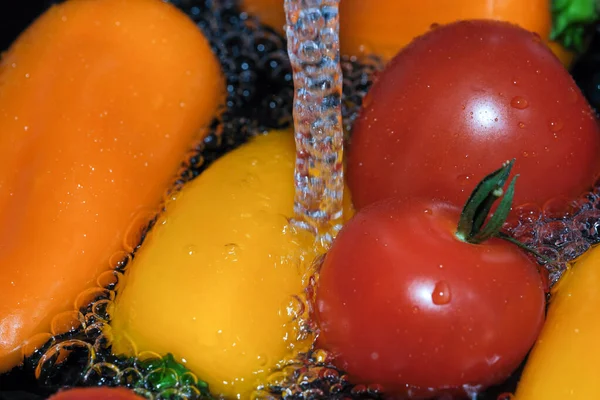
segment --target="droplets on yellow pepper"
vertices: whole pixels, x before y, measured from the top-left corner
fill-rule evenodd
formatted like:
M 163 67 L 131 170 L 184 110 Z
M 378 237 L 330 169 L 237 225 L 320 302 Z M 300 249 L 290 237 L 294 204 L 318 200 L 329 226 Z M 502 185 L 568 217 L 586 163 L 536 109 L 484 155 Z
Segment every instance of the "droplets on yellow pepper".
M 294 355 L 295 351 L 306 350 L 312 343 L 311 338 L 297 343 L 298 325 L 292 321 L 286 310 L 294 296 L 303 294 L 305 273 L 318 250 L 314 249 L 314 237 L 306 232 L 293 229 L 288 221 L 293 215 L 293 177 L 295 153 L 293 137 L 290 132 L 274 132 L 262 136 L 222 157 L 167 202 L 165 209 L 128 268 L 121 292 L 117 297 L 112 326 L 115 351 L 129 353 L 152 351 L 161 354 L 169 353 L 209 384 L 212 393 L 229 397 L 248 398 L 249 394 L 277 363 Z M 349 200 L 345 212 L 349 214 Z

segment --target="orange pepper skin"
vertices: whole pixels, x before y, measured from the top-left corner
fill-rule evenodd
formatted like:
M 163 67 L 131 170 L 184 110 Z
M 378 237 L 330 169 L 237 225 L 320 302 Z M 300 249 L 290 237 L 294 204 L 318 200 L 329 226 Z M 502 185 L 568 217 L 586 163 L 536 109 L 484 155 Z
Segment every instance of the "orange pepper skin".
M 594 247 L 581 256 L 563 275 L 553 289 L 545 324 L 529 357 L 517 388 L 515 400 L 563 400 L 568 399 L 583 400 L 600 399 L 600 381 L 598 377 L 597 361 L 600 356 L 600 347 L 597 340 L 600 335 L 600 289 L 600 247 Z
M 387 60 L 391 58 L 414 38 L 426 32 L 434 24 L 444 24 L 465 19 L 493 19 L 511 22 L 531 31 L 536 32 L 543 38 L 548 38 L 551 28 L 550 0 L 423 0 L 419 1 L 395 0 L 341 0 L 340 5 L 340 42 L 342 54 L 357 55 L 364 53 L 377 53 Z M 282 32 L 285 21 L 285 14 L 283 10 L 283 0 L 243 0 L 244 7 L 249 12 L 257 15 L 268 24 Z M 551 48 L 566 66 L 571 62 L 572 55 L 556 45 Z
M 109 268 L 109 259 L 124 247 L 131 232 L 139 232 L 148 220 L 139 216 L 156 211 L 188 151 L 204 134 L 203 126 L 212 119 L 223 97 L 224 87 L 219 65 L 206 39 L 192 22 L 174 7 L 159 0 L 72 0 L 48 10 L 22 34 L 3 57 L 0 66 L 0 373 L 21 362 L 20 348 L 31 335 L 50 331 L 52 317 L 61 311 L 72 310 L 78 294 L 93 285 L 99 273 Z

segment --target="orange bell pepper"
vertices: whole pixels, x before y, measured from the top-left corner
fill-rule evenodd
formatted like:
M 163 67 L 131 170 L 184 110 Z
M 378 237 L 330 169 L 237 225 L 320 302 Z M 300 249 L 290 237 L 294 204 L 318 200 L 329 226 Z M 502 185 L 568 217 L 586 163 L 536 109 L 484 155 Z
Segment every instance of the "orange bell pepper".
M 600 398 L 600 384 L 596 363 L 600 355 L 600 347 L 597 340 L 600 335 L 600 292 L 598 288 L 600 284 L 600 247 L 596 247 L 583 254 L 565 273 L 554 287 L 545 324 L 527 362 L 516 392 L 516 400 L 550 400 L 579 399 L 583 400 Z
M 434 24 L 443 24 L 463 19 L 493 19 L 511 22 L 537 33 L 543 38 L 549 38 L 552 25 L 551 5 L 549 0 L 423 0 L 418 2 L 403 0 L 378 0 L 374 1 L 356 0 L 341 0 L 340 5 L 340 42 L 342 54 L 357 55 L 364 53 L 378 53 L 385 59 L 390 59 L 404 46 L 414 38 L 426 32 Z M 242 0 L 243 5 L 248 12 L 256 15 L 281 32 L 285 23 L 285 15 L 283 7 L 283 0 Z M 553 42 L 550 47 L 566 66 L 572 61 L 572 54 Z
M 203 135 L 203 128 L 214 116 L 224 91 L 220 67 L 206 39 L 192 21 L 174 7 L 159 0 L 72 0 L 48 10 L 22 34 L 3 57 L 0 66 L 0 373 L 20 362 L 20 348 L 30 336 L 51 330 L 51 319 L 59 312 L 72 309 L 78 293 L 93 285 L 99 273 L 109 268 L 110 257 L 125 247 L 136 245 L 140 231 L 160 205 L 165 191 L 172 183 L 188 151 Z

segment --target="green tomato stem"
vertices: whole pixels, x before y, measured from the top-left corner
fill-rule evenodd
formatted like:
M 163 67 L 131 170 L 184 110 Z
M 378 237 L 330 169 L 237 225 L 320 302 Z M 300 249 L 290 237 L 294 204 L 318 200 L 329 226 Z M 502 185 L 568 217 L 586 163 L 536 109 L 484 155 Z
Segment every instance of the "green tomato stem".
M 548 264 L 556 264 L 556 262 L 538 252 L 501 231 L 511 209 L 515 191 L 515 187 L 518 175 L 514 176 L 507 188 L 503 189 L 513 167 L 515 159 L 503 163 L 502 167 L 486 176 L 475 188 L 463 208 L 455 236 L 461 241 L 472 244 L 479 244 L 493 237 L 505 240 L 534 255 Z M 500 202 L 493 215 L 489 217 L 493 204 L 500 198 Z

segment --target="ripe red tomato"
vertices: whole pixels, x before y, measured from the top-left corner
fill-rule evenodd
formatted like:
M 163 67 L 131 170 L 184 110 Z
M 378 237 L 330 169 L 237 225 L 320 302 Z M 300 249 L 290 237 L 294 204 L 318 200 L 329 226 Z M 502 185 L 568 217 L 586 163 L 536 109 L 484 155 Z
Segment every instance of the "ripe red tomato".
M 515 173 L 521 175 L 515 198 L 515 206 L 532 201 L 541 205 L 554 196 L 576 196 L 591 186 L 600 170 L 600 131 L 594 114 L 571 77 L 558 60 L 536 35 L 508 23 L 489 21 L 464 21 L 436 28 L 411 43 L 390 62 L 371 89 L 360 116 L 353 130 L 348 162 L 348 180 L 355 204 L 359 208 L 383 198 L 398 196 L 436 198 L 461 206 L 476 183 L 489 171 L 506 160 L 516 158 Z
M 443 392 L 453 393 L 480 389 L 505 380 L 524 358 L 536 339 L 544 320 L 545 298 L 542 282 L 535 263 L 516 246 L 500 239 L 492 239 L 480 245 L 467 244 L 458 240 L 454 234 L 459 214 L 459 209 L 442 203 L 400 202 L 394 199 L 376 203 L 362 210 L 344 226 L 326 257 L 320 273 L 316 302 L 316 318 L 320 327 L 319 346 L 332 352 L 341 368 L 347 371 L 355 382 L 382 384 L 387 393 L 412 397 L 437 395 Z
M 97 387 L 95 388 L 77 388 L 61 391 L 48 399 L 51 400 L 142 400 L 143 398 L 137 395 L 129 389 L 121 388 Z

